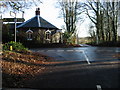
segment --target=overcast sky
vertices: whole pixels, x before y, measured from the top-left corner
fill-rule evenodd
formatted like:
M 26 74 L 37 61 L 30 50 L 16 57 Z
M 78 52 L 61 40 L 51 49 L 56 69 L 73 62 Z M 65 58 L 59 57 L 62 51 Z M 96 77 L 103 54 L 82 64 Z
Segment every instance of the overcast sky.
M 27 20 L 35 16 L 35 12 L 36 8 L 40 7 L 38 8 L 40 8 L 40 14 L 42 18 L 43 16 L 43 18 L 51 23 L 57 27 L 61 29 L 63 27 L 61 26 L 65 24 L 64 23 L 63 19 L 57 17 L 59 17 L 59 8 L 56 8 L 55 5 L 57 0 L 43 0 L 43 4 L 41 4 L 37 7 L 33 7 L 30 9 L 25 10 L 25 12 L 24 16 L 25 20 Z M 89 35 L 88 32 L 88 27 L 90 22 L 91 21 L 87 19 L 80 25 L 79 23 L 78 28 L 79 31 L 78 36 L 81 37 L 85 37 Z M 9 13 L 5 13 L 3 16 L 3 18 L 10 18 L 11 17 Z M 18 13 L 17 16 L 17 18 L 21 18 L 22 17 L 22 13 Z

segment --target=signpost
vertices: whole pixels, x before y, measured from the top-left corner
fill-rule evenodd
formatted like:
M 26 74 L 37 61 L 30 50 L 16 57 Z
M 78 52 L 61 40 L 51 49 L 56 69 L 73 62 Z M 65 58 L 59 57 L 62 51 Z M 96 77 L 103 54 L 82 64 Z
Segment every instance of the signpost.
M 16 12 L 14 12 L 10 11 L 10 16 L 13 16 L 14 17 L 15 27 L 15 35 L 14 33 L 15 39 L 15 43 L 16 41 L 16 20 L 17 22 L 16 17 Z M 12 15 L 13 14 L 15 15 Z

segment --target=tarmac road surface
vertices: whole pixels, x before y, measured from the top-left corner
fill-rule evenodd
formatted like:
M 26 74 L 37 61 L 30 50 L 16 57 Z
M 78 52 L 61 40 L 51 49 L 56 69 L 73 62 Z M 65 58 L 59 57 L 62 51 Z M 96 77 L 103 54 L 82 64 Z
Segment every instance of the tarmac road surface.
M 113 60 L 111 61 L 116 60 L 118 60 L 118 58 L 113 55 L 120 53 L 120 48 L 114 47 L 81 47 L 79 48 L 49 48 L 37 49 L 33 49 L 33 51 L 42 53 L 54 58 L 55 58 L 55 61 L 79 61 L 83 62 L 81 61 L 86 61 L 87 63 L 91 62 L 100 61 L 108 61 Z
M 46 66 L 46 70 L 44 73 L 40 74 L 39 74 L 32 80 L 26 81 L 23 87 L 26 88 L 36 89 L 45 88 L 92 88 L 97 90 L 101 90 L 105 88 L 120 88 L 120 59 L 114 56 L 119 53 L 120 53 L 120 48 L 114 47 L 83 47 L 81 48 L 55 48 L 37 49 L 33 49 L 33 51 L 42 53 L 54 57 L 56 62 L 64 62 L 64 63 L 49 65 L 51 66 Z

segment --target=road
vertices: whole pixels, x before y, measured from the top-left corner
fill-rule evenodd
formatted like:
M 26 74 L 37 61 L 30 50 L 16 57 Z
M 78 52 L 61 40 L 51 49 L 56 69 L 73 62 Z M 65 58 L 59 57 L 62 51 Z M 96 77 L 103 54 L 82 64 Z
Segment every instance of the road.
M 112 47 L 81 47 L 79 48 L 51 48 L 39 49 L 35 49 L 32 51 L 43 53 L 41 54 L 45 54 L 51 57 L 55 58 L 55 61 L 79 61 L 83 62 L 85 61 L 89 63 L 90 62 L 108 60 L 106 61 L 113 60 L 118 60 L 118 58 L 113 56 L 116 55 L 114 54 L 120 53 L 120 48 Z
M 55 58 L 55 60 L 50 62 L 64 62 L 64 63 L 49 65 L 51 66 L 47 66 L 46 71 L 43 73 L 38 75 L 32 80 L 27 81 L 27 82 L 24 87 L 27 88 L 39 89 L 42 88 L 93 88 L 98 90 L 102 90 L 104 88 L 120 88 L 120 77 L 119 79 L 120 71 L 120 66 L 119 68 L 120 63 L 120 59 L 114 56 L 119 53 L 120 53 L 120 48 L 114 47 L 82 47 L 80 48 L 55 48 L 37 49 L 33 49 L 33 51 L 42 53 Z

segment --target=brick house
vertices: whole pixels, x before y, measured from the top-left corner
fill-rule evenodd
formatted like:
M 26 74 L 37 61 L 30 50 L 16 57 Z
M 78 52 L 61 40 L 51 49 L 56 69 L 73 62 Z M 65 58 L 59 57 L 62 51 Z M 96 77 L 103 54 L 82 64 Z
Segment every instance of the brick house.
M 35 16 L 34 17 L 30 19 L 25 22 L 24 22 L 21 24 L 17 26 L 17 38 L 18 36 L 17 41 L 28 43 L 26 42 L 28 42 L 32 44 L 35 43 L 43 43 L 41 44 L 48 43 L 61 43 L 62 41 L 62 36 L 61 31 L 63 31 L 57 28 L 57 27 L 53 25 L 49 22 L 44 19 L 40 16 L 40 10 L 38 7 L 35 12 Z

